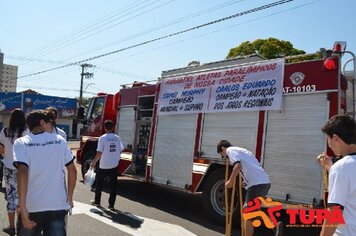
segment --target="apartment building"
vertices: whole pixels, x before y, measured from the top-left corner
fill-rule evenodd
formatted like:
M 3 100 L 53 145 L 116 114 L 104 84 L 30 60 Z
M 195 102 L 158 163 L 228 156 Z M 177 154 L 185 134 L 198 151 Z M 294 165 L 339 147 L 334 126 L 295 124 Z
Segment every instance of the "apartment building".
M 18 66 L 11 65 L 5 64 L 3 63 L 4 59 L 4 54 L 0 52 L 0 92 L 16 92 L 17 83 L 18 67 Z

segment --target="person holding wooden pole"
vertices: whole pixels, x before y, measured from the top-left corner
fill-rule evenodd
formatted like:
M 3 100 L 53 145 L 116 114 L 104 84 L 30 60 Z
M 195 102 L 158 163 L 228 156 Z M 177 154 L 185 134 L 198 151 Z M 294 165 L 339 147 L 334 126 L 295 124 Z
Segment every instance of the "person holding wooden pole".
M 226 140 L 221 140 L 217 145 L 217 152 L 224 158 L 228 158 L 229 162 L 233 165 L 233 169 L 231 174 L 225 185 L 226 188 L 232 188 L 236 181 L 236 177 L 240 174 L 244 181 L 246 191 L 244 207 L 246 207 L 248 202 L 253 200 L 258 197 L 265 197 L 270 189 L 270 182 L 268 174 L 264 170 L 259 163 L 256 158 L 251 152 L 246 149 L 239 147 L 232 146 L 230 142 Z M 245 236 L 253 236 L 254 229 L 251 221 L 249 220 L 244 222 L 244 226 L 245 232 L 243 232 Z
M 229 199 L 228 188 L 225 187 L 225 212 L 226 216 L 225 235 L 227 236 L 231 236 L 232 217 L 233 215 L 234 205 L 235 187 L 235 183 L 233 183 L 232 192 L 231 190 L 230 206 L 229 203 Z M 225 158 L 226 162 L 225 182 L 225 183 L 228 181 L 229 177 L 229 162 L 228 158 Z M 242 204 L 240 200 L 240 205 L 242 210 Z M 242 222 L 241 221 L 241 226 L 243 226 Z
M 322 128 L 322 132 L 326 135 L 328 145 L 338 159 L 336 163 L 332 164 L 331 157 L 324 153 L 318 156 L 319 159 L 323 168 L 329 171 L 328 186 L 328 192 L 329 190 L 327 205 L 329 211 L 332 212 L 341 211 L 342 216 L 337 219 L 343 219 L 345 224 L 338 222 L 333 222 L 329 219 L 324 221 L 320 235 L 325 236 L 337 235 L 352 236 L 356 235 L 356 180 L 355 176 L 356 164 L 356 122 L 352 117 L 345 115 L 338 115 L 330 118 Z

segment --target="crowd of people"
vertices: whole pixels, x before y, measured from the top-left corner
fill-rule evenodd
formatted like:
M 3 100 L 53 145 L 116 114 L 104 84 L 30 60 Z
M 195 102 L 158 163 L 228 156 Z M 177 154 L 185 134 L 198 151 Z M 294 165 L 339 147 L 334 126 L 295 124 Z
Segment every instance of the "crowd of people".
M 55 107 L 50 107 L 44 110 L 35 110 L 25 115 L 21 109 L 14 109 L 11 113 L 9 123 L 0 133 L 0 153 L 2 157 L 4 181 L 6 186 L 5 195 L 7 203 L 6 207 L 8 218 L 8 225 L 1 230 L 10 235 L 16 234 L 21 236 L 34 235 L 66 235 L 66 230 L 65 219 L 69 209 L 73 208 L 73 195 L 77 177 L 77 172 L 73 162 L 74 158 L 67 144 L 65 132 L 56 127 L 57 111 Z
M 0 141 L 1 169 L 6 187 L 5 194 L 7 205 L 8 225 L 1 230 L 10 235 L 28 236 L 35 235 L 45 235 L 62 236 L 67 235 L 66 228 L 66 218 L 73 205 L 73 195 L 77 179 L 77 173 L 74 163 L 74 158 L 66 141 L 67 137 L 66 133 L 55 125 L 58 115 L 57 108 L 49 107 L 44 110 L 35 110 L 25 115 L 21 109 L 14 109 L 11 113 L 9 123 L 0 133 Z M 114 133 L 114 122 L 108 119 L 104 124 L 106 133 L 99 138 L 97 152 L 95 158 L 89 167 L 93 169 L 100 160 L 97 170 L 95 192 L 95 200 L 92 200 L 92 205 L 100 206 L 101 194 L 103 186 L 104 177 L 108 175 L 110 179 L 110 186 L 109 209 L 113 210 L 116 198 L 117 169 L 123 147 L 120 137 Z
M 26 115 L 19 109 L 14 109 L 11 113 L 9 123 L 0 133 L 0 152 L 2 159 L 4 180 L 6 188 L 5 194 L 7 203 L 6 207 L 8 219 L 8 225 L 2 229 L 6 234 L 23 236 L 34 235 L 66 235 L 66 218 L 69 211 L 73 206 L 73 195 L 77 179 L 77 173 L 74 163 L 74 158 L 66 141 L 66 135 L 64 131 L 56 127 L 57 112 L 56 108 L 51 107 L 44 110 L 35 110 Z M 320 236 L 339 235 L 356 235 L 356 179 L 354 175 L 356 168 L 356 123 L 351 117 L 340 115 L 331 118 L 322 128 L 322 132 L 326 135 L 328 146 L 339 160 L 335 163 L 331 162 L 331 157 L 323 153 L 319 155 L 321 166 L 329 172 L 329 185 L 328 208 L 330 212 L 341 209 L 345 224 L 331 224 L 326 220 L 323 225 Z M 221 140 L 217 145 L 217 151 L 223 158 L 227 158 L 233 167 L 232 172 L 225 184 L 225 188 L 230 188 L 235 184 L 236 178 L 239 174 L 243 177 L 246 191 L 244 208 L 251 201 L 257 197 L 266 197 L 271 185 L 269 177 L 255 157 L 251 152 L 243 148 L 234 146 L 228 140 Z M 108 200 L 109 208 L 114 209 L 116 194 L 117 168 L 120 160 L 120 154 L 123 150 L 123 144 L 119 136 L 114 133 L 114 123 L 108 119 L 104 124 L 106 133 L 99 138 L 96 155 L 90 166 L 91 170 L 97 166 L 95 197 L 91 204 L 99 207 L 101 203 L 101 193 L 105 175 L 110 177 L 110 196 Z M 251 221 L 245 221 L 246 236 L 253 236 L 253 227 Z

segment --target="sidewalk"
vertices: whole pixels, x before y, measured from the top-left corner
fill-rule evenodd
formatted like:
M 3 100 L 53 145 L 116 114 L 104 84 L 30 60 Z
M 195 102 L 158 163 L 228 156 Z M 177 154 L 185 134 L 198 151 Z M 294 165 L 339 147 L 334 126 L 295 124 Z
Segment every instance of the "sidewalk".
M 70 148 L 70 149 L 74 150 L 72 149 L 79 149 L 80 145 L 80 141 L 67 141 L 68 145 Z

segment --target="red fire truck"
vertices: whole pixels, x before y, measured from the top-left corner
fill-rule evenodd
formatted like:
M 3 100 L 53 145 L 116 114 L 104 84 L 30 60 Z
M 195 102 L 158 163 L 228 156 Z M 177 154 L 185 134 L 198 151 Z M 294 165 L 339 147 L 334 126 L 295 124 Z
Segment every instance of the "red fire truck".
M 135 83 L 131 86 L 123 88 L 115 95 L 101 94 L 92 99 L 84 120 L 84 125 L 80 148 L 77 154 L 77 160 L 82 166 L 83 175 L 94 157 L 98 138 L 103 132 L 103 121 L 109 119 L 116 120 L 116 130 L 124 142 L 125 150 L 122 154 L 118 171 L 123 175 L 127 175 L 147 182 L 175 188 L 194 193 L 201 192 L 204 209 L 209 217 L 218 222 L 225 222 L 224 189 L 225 162 L 216 154 L 216 145 L 219 140 L 226 139 L 238 146 L 244 147 L 253 152 L 270 177 L 272 185 L 269 195 L 273 200 L 291 204 L 301 204 L 313 207 L 323 206 L 323 180 L 322 171 L 315 157 L 320 153 L 326 151 L 331 154 L 321 130 L 322 125 L 332 116 L 338 114 L 355 114 L 354 76 L 343 72 L 341 64 L 343 52 L 342 45 L 337 44 L 333 51 L 329 49 L 323 59 L 293 62 L 294 58 L 280 60 L 280 74 L 265 74 L 269 70 L 275 70 L 276 60 L 265 60 L 257 55 L 191 66 L 162 72 L 162 76 L 156 84 Z M 248 84 L 244 80 L 250 75 L 259 78 L 259 82 Z M 277 109 L 265 109 L 273 103 L 277 103 Z M 280 96 L 275 96 L 280 88 Z M 202 98 L 207 94 L 210 99 Z M 170 84 L 173 90 L 167 89 Z M 239 213 L 237 205 L 235 213 Z

